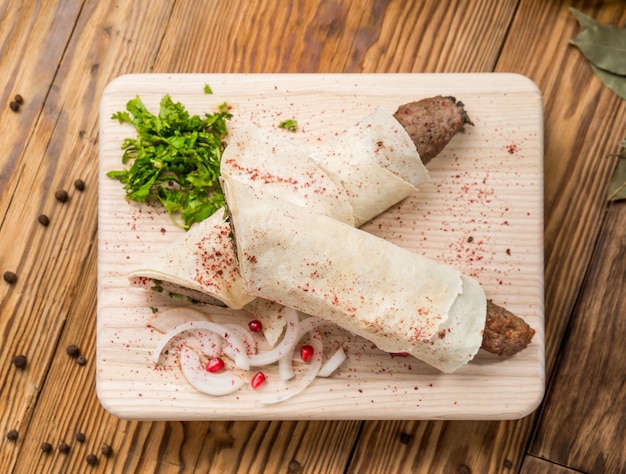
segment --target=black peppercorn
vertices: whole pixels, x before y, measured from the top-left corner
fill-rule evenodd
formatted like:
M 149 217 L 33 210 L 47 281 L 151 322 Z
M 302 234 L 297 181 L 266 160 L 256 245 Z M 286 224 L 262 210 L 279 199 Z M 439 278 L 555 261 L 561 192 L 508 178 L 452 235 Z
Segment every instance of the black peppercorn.
M 101 451 L 103 455 L 108 457 L 109 456 L 112 454 L 112 448 L 110 445 L 106 444 L 102 446 Z
M 78 346 L 77 346 L 73 344 L 69 344 L 66 349 L 66 353 L 71 357 L 78 357 L 80 353 Z
M 293 474 L 297 473 L 301 471 L 301 465 L 298 461 L 294 459 L 295 460 L 291 460 L 288 466 L 288 472 L 289 474 Z
M 14 98 L 14 100 L 17 104 L 22 105 L 24 103 L 24 99 L 23 98 L 20 94 L 16 94 Z
M 85 357 L 83 355 L 79 355 L 77 358 L 77 361 L 76 361 L 78 365 L 82 366 L 86 365 L 87 361 Z
M 67 192 L 67 191 L 60 189 L 55 192 L 55 199 L 60 202 L 63 203 L 67 201 L 69 196 Z
M 405 445 L 409 445 L 412 440 L 412 435 L 408 434 L 410 433 L 402 432 L 400 436 L 400 442 Z
M 27 364 L 27 360 L 25 356 L 23 355 L 17 355 L 13 357 L 12 361 L 15 367 L 19 369 L 23 369 L 25 368 Z
M 65 454 L 66 452 L 67 454 L 70 450 L 70 449 L 69 445 L 64 442 L 61 442 L 58 447 L 59 451 Z
M 86 458 L 86 462 L 91 465 L 95 465 L 98 461 L 97 457 L 93 454 L 89 454 Z
M 13 272 L 9 271 L 6 271 L 3 276 L 4 279 L 6 283 L 12 284 L 16 283 L 17 279 L 17 275 Z
M 458 469 L 459 474 L 471 474 L 471 468 L 465 464 L 461 464 L 459 467 L 459 471 Z
M 43 442 L 41 445 L 41 450 L 45 453 L 50 453 L 52 450 L 52 446 L 51 444 L 47 442 Z
M 85 188 L 85 184 L 83 180 L 82 179 L 78 179 L 74 181 L 74 187 L 79 191 L 83 191 Z
M 15 101 L 11 101 L 9 105 L 11 110 L 15 112 L 18 112 L 20 107 L 19 105 L 20 104 Z
M 44 226 L 48 226 L 50 221 L 48 216 L 44 214 L 43 214 L 38 217 L 38 222 Z
M 16 441 L 18 438 L 18 431 L 14 429 L 11 429 L 7 434 L 7 439 L 10 441 Z
M 75 437 L 78 442 L 82 443 L 84 442 L 86 438 L 84 434 L 81 432 L 77 432 L 79 433 L 76 433 Z

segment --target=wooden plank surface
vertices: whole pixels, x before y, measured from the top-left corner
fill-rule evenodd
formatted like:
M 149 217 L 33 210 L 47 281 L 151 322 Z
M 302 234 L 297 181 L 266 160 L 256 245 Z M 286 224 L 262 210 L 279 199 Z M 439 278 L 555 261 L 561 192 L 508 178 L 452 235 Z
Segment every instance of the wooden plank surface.
M 97 102 L 105 84 L 120 74 L 136 72 L 423 72 L 484 71 L 517 72 L 531 77 L 544 93 L 546 149 L 545 154 L 546 347 L 549 372 L 559 384 L 558 370 L 575 373 L 566 356 L 557 364 L 563 339 L 567 348 L 602 343 L 586 330 L 597 326 L 597 334 L 608 334 L 597 307 L 586 302 L 584 322 L 578 309 L 571 333 L 566 331 L 578 297 L 591 282 L 585 278 L 598 238 L 604 234 L 605 189 L 614 163 L 606 157 L 625 136 L 625 103 L 600 85 L 577 50 L 566 45 L 579 29 L 565 3 L 536 0 L 503 1 L 423 1 L 319 2 L 231 1 L 22 2 L 0 1 L 0 79 L 2 94 L 0 126 L 0 270 L 17 272 L 18 284 L 11 286 L 0 280 L 0 381 L 0 466 L 6 472 L 79 472 L 86 469 L 85 456 L 94 451 L 100 460 L 91 472 L 194 472 L 245 472 L 263 467 L 269 472 L 363 472 L 382 465 L 380 459 L 411 472 L 432 471 L 443 465 L 468 472 L 536 472 L 537 458 L 524 455 L 537 420 L 541 434 L 533 448 L 547 456 L 539 462 L 551 473 L 557 469 L 551 460 L 576 463 L 589 451 L 623 467 L 621 440 L 608 437 L 592 446 L 582 434 L 571 440 L 577 448 L 572 457 L 564 456 L 557 427 L 561 420 L 553 408 L 515 422 L 339 422 L 124 422 L 104 412 L 94 393 L 95 318 Z M 603 23 L 626 24 L 622 2 L 570 2 Z M 597 393 L 589 376 L 574 391 L 549 385 L 547 403 L 557 407 L 550 390 L 559 391 L 559 404 L 574 403 L 579 393 Z M 88 364 L 80 368 L 66 358 L 65 346 L 76 342 L 87 356 Z M 603 255 L 614 255 L 610 247 L 623 242 L 624 227 L 614 228 Z M 15 93 L 22 93 L 26 103 L 17 115 L 6 106 Z M 10 360 L 18 352 L 28 355 L 27 370 L 17 371 Z M 62 206 L 51 195 L 60 186 L 71 192 L 71 200 Z M 606 355 L 597 349 L 587 356 L 589 367 Z M 36 220 L 40 212 L 50 214 L 51 224 L 45 229 Z M 71 186 L 77 176 L 88 184 L 80 195 Z M 110 459 L 98 452 L 102 442 L 114 446 Z M 72 447 L 67 455 L 55 447 L 63 438 Z M 48 456 L 39 447 L 45 439 L 56 448 Z M 71 440 L 75 429 L 87 435 L 83 444 Z M 8 441 L 5 434 L 14 428 L 20 433 L 17 442 Z M 610 396 L 609 386 L 602 388 L 599 398 Z M 589 419 L 599 419 L 600 403 Z M 593 302 L 594 292 L 584 298 Z
M 616 440 L 626 439 L 626 412 L 624 405 L 626 394 L 626 301 L 624 294 L 626 278 L 626 202 L 611 205 L 605 217 L 606 222 L 586 278 L 587 282 L 568 328 L 568 337 L 560 351 L 556 374 L 542 411 L 539 427 L 530 450 L 532 454 L 584 472 L 626 472 L 626 455 L 622 449 L 612 449 Z M 578 393 L 576 397 L 568 396 L 572 392 Z

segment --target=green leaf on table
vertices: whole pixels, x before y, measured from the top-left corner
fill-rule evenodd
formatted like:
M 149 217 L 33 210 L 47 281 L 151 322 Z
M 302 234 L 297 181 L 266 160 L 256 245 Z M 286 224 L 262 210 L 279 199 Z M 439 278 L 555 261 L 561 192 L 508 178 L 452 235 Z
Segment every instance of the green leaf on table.
M 581 30 L 577 37 L 570 42 L 579 48 L 585 57 L 593 64 L 600 68 L 615 74 L 626 75 L 626 29 L 613 26 L 595 26 Z
M 618 156 L 618 162 L 617 167 L 611 179 L 607 195 L 608 200 L 614 201 L 626 199 L 626 139 L 620 143 L 623 149 Z
M 591 17 L 572 7 L 570 7 L 570 11 L 575 15 L 582 29 L 590 28 L 594 26 L 598 26 L 598 23 Z
M 612 73 L 622 75 L 626 75 L 626 29 L 612 25 L 600 25 L 591 18 L 574 9 L 571 9 L 579 22 L 582 30 L 574 39 L 569 42 L 579 48 L 585 57 L 593 64 L 599 68 Z
M 623 99 L 626 100 L 626 77 L 608 72 L 597 67 L 592 64 L 591 63 L 591 67 L 597 76 L 604 84 L 608 88 L 618 95 Z

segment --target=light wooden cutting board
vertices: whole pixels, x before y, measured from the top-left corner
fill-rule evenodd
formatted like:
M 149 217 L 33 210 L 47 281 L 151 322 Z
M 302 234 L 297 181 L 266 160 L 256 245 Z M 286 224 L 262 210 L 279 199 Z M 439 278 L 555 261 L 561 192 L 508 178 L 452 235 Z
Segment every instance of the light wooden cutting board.
M 543 115 L 541 94 L 529 79 L 515 74 L 400 74 L 290 75 L 153 74 L 120 76 L 105 89 L 100 106 L 99 249 L 97 340 L 97 393 L 105 409 L 122 418 L 183 420 L 234 419 L 507 419 L 523 417 L 538 407 L 544 392 L 543 211 Z M 443 153 L 429 164 L 431 179 L 421 190 L 362 228 L 411 250 L 452 265 L 480 280 L 489 298 L 524 318 L 537 332 L 530 347 L 508 360 L 481 351 L 474 361 L 452 374 L 443 374 L 414 359 L 389 357 L 359 338 L 347 336 L 342 340 L 349 358 L 333 377 L 316 379 L 302 394 L 279 404 L 265 405 L 259 402 L 262 393 L 245 386 L 233 395 L 213 397 L 198 392 L 187 382 L 174 360 L 156 366 L 149 361 L 161 335 L 149 327 L 155 312 L 183 304 L 179 301 L 128 285 L 127 272 L 183 233 L 157 208 L 126 203 L 121 183 L 105 177 L 109 170 L 121 168 L 121 144 L 126 137 L 134 137 L 134 129 L 111 119 L 112 113 L 124 110 L 127 102 L 138 95 L 155 114 L 164 93 L 183 103 L 192 114 L 212 113 L 222 101 L 232 106 L 233 126 L 248 120 L 272 130 L 284 119 L 296 119 L 300 125 L 298 133 L 283 133 L 294 141 L 313 144 L 347 128 L 378 105 L 392 112 L 402 103 L 440 94 L 462 99 L 475 126 L 456 136 Z M 207 307 L 206 312 L 219 322 L 246 319 L 240 313 Z M 205 83 L 213 89 L 212 96 L 203 92 Z M 272 390 L 269 382 L 259 390 Z M 269 369 L 270 382 L 276 369 Z

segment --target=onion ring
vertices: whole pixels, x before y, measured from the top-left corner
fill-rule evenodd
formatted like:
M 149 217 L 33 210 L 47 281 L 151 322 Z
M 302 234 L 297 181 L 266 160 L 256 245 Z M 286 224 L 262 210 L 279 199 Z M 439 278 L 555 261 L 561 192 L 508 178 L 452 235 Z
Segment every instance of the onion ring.
M 161 339 L 153 352 L 151 360 L 156 366 L 162 351 L 172 338 L 183 332 L 202 329 L 211 331 L 221 336 L 234 346 L 233 359 L 237 367 L 244 370 L 248 370 L 250 366 L 249 360 L 247 354 L 247 350 L 243 342 L 234 331 L 214 322 L 206 321 L 192 321 L 190 322 L 181 324 L 166 333 Z
M 259 401 L 263 404 L 275 404 L 286 400 L 300 393 L 308 387 L 315 378 L 322 364 L 323 346 L 321 336 L 317 330 L 312 335 L 310 344 L 313 346 L 314 352 L 311 361 L 307 364 L 308 368 L 302 377 L 292 383 L 289 382 L 284 384 L 283 388 L 276 389 L 271 395 L 263 396 Z
M 324 364 L 320 369 L 317 375 L 319 377 L 328 377 L 334 373 L 337 369 L 347 358 L 347 356 L 342 346 L 340 346 L 335 352 Z
M 180 366 L 185 377 L 194 388 L 202 393 L 214 396 L 222 396 L 232 393 L 237 390 L 244 384 L 244 380 L 235 376 L 229 372 L 223 372 L 215 374 L 208 372 L 202 367 L 199 355 L 194 351 L 185 346 L 181 348 L 180 361 Z
M 249 365 L 256 367 L 268 365 L 278 361 L 282 357 L 288 354 L 292 353 L 293 349 L 298 341 L 300 332 L 300 326 L 298 314 L 296 310 L 289 308 L 285 313 L 286 318 L 285 333 L 281 341 L 272 349 L 266 352 L 253 355 L 249 359 Z

